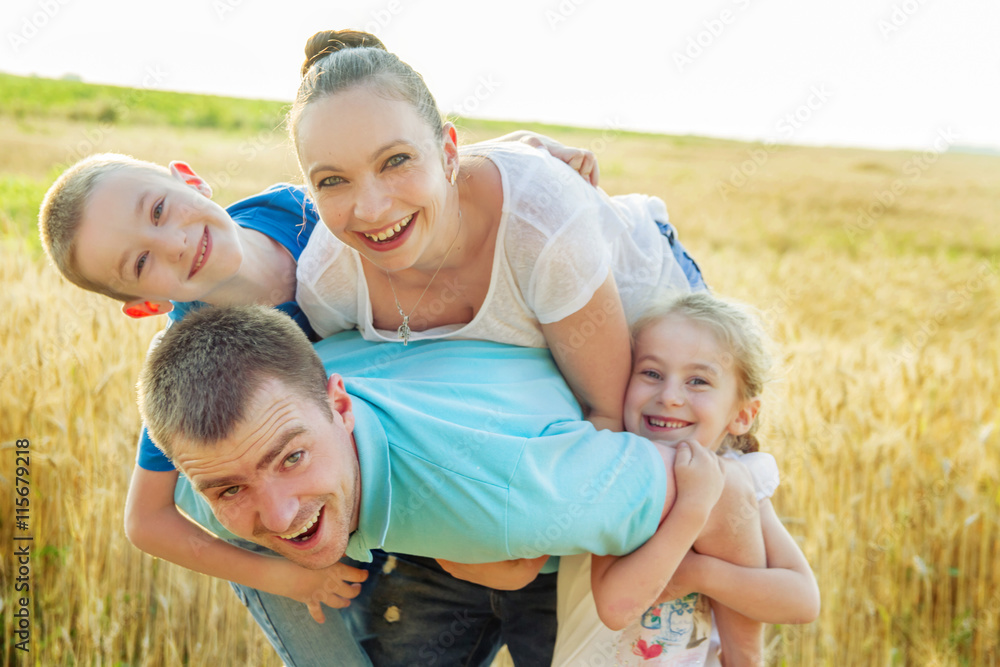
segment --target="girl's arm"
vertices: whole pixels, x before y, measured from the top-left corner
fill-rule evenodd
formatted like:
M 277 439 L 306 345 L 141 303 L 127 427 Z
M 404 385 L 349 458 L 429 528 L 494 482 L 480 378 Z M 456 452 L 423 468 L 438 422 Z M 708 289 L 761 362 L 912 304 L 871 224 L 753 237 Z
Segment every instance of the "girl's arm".
M 542 325 L 543 335 L 563 376 L 587 410 L 587 418 L 599 429 L 622 430 L 623 399 L 631 370 L 631 347 L 627 324 L 613 276 L 609 273 L 606 280 L 582 309 L 557 322 Z
M 820 606 L 820 595 L 814 575 L 798 545 L 779 520 L 769 500 L 765 499 L 760 504 L 761 525 L 767 554 L 767 569 L 742 567 L 719 559 L 690 552 L 680 567 L 661 600 L 673 599 L 693 591 L 698 591 L 747 616 L 765 623 L 795 624 L 810 623 L 818 617 Z
M 674 470 L 677 488 L 677 498 L 652 537 L 640 547 L 626 556 L 592 556 L 591 585 L 598 613 L 603 623 L 612 630 L 620 630 L 635 620 L 654 603 L 691 546 L 705 527 L 711 512 L 723 491 L 725 476 L 718 457 L 699 444 L 682 442 L 677 447 Z
M 142 551 L 197 572 L 294 599 L 307 605 L 315 621 L 322 623 L 324 618 L 320 603 L 336 608 L 347 607 L 360 590 L 360 585 L 367 577 L 367 572 L 339 563 L 323 570 L 308 570 L 281 558 L 262 556 L 231 545 L 206 531 L 180 513 L 174 503 L 173 495 L 178 473 L 150 471 L 136 465 L 129 487 L 125 511 L 125 532 L 131 543 Z

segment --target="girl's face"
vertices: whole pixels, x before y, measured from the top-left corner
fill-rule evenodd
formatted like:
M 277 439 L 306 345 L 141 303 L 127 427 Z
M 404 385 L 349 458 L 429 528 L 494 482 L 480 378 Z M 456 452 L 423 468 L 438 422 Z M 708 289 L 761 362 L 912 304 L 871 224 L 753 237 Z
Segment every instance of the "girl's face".
M 367 86 L 358 86 L 329 96 L 309 105 L 301 115 L 296 140 L 301 167 L 324 223 L 336 237 L 382 268 L 393 271 L 420 265 L 421 260 L 432 261 L 425 254 L 432 241 L 434 228 L 445 215 L 451 169 L 457 168 L 457 151 L 451 134 L 437 137 L 409 103 L 380 95 Z
M 742 434 L 749 430 L 756 412 L 756 400 L 746 403 L 741 401 L 734 360 L 730 352 L 721 345 L 711 330 L 690 320 L 671 315 L 643 329 L 637 338 L 634 351 L 633 373 L 626 391 L 624 406 L 624 423 L 627 431 L 669 444 L 692 439 L 713 450 L 718 449 L 727 433 Z

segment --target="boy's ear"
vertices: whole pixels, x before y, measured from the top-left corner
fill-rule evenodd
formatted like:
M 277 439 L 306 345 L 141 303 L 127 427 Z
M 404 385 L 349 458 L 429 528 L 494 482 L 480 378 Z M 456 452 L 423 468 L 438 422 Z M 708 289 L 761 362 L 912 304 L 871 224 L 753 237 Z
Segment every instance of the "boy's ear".
M 146 317 L 165 314 L 173 310 L 173 305 L 168 301 L 147 301 L 133 300 L 123 304 L 122 311 L 125 315 L 135 319 L 140 319 Z
M 172 161 L 169 165 L 171 175 L 189 186 L 193 187 L 201 194 L 210 199 L 212 198 L 212 190 L 209 184 L 194 172 L 192 168 L 185 162 L 181 161 Z
M 761 401 L 760 397 L 754 397 L 748 401 L 744 402 L 731 421 L 728 428 L 728 432 L 734 435 L 742 435 L 748 432 L 753 424 L 761 405 Z

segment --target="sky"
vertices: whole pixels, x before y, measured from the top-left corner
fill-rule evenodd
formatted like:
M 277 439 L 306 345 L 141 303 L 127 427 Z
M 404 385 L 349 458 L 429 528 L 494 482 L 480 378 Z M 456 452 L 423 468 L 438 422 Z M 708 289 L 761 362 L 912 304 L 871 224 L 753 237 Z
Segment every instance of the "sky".
M 292 101 L 305 41 L 315 31 L 332 28 L 368 29 L 425 77 L 443 112 L 473 117 L 543 122 L 617 130 L 636 130 L 798 144 L 941 150 L 942 144 L 1000 149 L 1000 4 L 995 0 L 844 0 L 837 2 L 805 2 L 793 0 L 707 0 L 703 2 L 640 0 L 507 0 L 489 3 L 472 0 L 287 0 L 174 0 L 149 4 L 131 0 L 4 0 L 0 13 L 0 71 L 54 77 L 74 74 L 89 82 Z

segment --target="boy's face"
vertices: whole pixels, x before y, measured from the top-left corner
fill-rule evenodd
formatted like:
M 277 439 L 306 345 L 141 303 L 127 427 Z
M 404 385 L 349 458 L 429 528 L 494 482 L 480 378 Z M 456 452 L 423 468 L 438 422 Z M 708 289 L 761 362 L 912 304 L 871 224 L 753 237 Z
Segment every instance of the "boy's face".
M 87 201 L 76 239 L 76 257 L 79 270 L 87 278 L 99 284 L 114 287 L 117 291 L 153 301 L 186 301 L 203 300 L 238 272 L 243 256 L 236 226 L 225 210 L 178 178 L 137 167 L 120 170 L 106 175 L 100 180 Z
M 344 554 L 350 533 L 356 528 L 360 494 L 358 459 L 351 434 L 353 430 L 353 415 L 341 381 L 335 375 L 328 390 L 333 416 L 332 421 L 313 400 L 304 399 L 277 379 L 264 381 L 247 408 L 247 417 L 228 437 L 210 446 L 181 442 L 175 443 L 174 461 L 207 500 L 219 521 L 234 534 L 262 545 L 309 569 L 319 569 L 333 564 Z
M 737 434 L 746 432 L 752 420 L 739 399 L 739 388 L 732 357 L 709 329 L 685 319 L 669 316 L 642 329 L 635 342 L 633 371 L 626 393 L 624 405 L 624 421 L 626 430 L 653 440 L 673 444 L 686 440 L 695 440 L 714 451 L 719 447 L 727 433 Z

